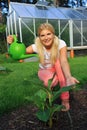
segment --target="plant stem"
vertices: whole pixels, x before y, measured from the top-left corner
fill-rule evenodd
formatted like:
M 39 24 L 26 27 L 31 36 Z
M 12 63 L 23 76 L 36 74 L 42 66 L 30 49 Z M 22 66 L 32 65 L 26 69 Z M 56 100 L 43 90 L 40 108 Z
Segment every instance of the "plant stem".
M 67 111 L 68 116 L 70 121 L 70 125 L 72 129 L 70 130 L 73 130 L 73 124 L 71 116 L 69 111 Z
M 50 117 L 49 122 L 49 128 L 52 128 L 53 123 L 52 118 L 53 117 Z

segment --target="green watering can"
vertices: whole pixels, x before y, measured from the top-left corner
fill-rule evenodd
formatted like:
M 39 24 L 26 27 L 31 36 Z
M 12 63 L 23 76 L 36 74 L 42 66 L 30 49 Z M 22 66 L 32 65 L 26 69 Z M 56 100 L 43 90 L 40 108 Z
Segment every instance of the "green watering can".
M 24 43 L 18 41 L 16 35 L 13 35 L 14 41 L 9 47 L 9 53 L 12 58 L 17 60 L 22 59 L 33 57 L 37 56 L 37 54 L 26 54 L 26 45 L 25 47 Z

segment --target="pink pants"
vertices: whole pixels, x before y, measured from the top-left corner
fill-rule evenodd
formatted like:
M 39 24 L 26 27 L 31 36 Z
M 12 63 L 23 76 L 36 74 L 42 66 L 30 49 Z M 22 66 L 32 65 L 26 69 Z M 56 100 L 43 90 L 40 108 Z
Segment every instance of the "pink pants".
M 66 81 L 63 73 L 62 70 L 60 63 L 60 62 L 61 61 L 57 60 L 53 68 L 47 69 L 40 69 L 38 72 L 38 77 L 41 78 L 39 79 L 43 81 L 45 86 L 48 86 L 48 80 L 53 78 L 52 84 L 50 85 L 53 87 L 55 87 L 59 82 L 59 84 L 61 88 L 65 86 L 66 86 Z M 69 92 L 63 92 L 61 95 L 61 99 L 64 100 L 65 99 L 69 99 Z M 55 73 L 54 79 L 53 77 L 54 73 Z

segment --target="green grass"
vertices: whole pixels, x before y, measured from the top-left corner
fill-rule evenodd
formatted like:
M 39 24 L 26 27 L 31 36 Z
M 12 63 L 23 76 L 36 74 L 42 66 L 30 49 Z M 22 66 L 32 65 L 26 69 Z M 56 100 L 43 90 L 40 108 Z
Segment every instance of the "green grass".
M 38 69 L 38 62 L 26 62 L 20 63 L 17 61 L 15 61 L 9 57 L 10 58 L 6 58 L 4 53 L 3 55 L 2 55 L 0 55 L 0 68 L 3 68 L 0 71 L 0 114 L 2 114 L 10 111 L 19 107 L 28 104 L 26 103 L 30 103 L 25 100 L 26 95 L 27 96 L 30 96 L 39 89 L 39 86 L 42 85 L 41 81 L 39 80 L 37 75 Z M 74 76 L 79 80 L 80 80 L 80 86 L 85 85 L 83 84 L 87 83 L 87 68 L 86 70 L 87 62 L 87 56 L 83 57 L 77 57 L 69 60 L 70 65 L 72 74 Z
M 71 72 L 73 76 L 77 78 L 80 82 L 80 85 L 83 85 L 87 83 L 87 56 L 82 56 L 84 57 L 76 57 L 72 59 L 69 59 L 69 63 L 71 68 Z

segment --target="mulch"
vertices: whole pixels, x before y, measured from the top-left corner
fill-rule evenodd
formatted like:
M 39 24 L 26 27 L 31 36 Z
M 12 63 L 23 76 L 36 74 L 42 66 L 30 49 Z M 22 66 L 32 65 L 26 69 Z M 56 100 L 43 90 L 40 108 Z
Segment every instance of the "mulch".
M 53 123 L 53 127 L 51 128 L 49 128 L 48 124 L 40 121 L 37 118 L 35 114 L 37 110 L 37 108 L 35 106 L 29 105 L 21 107 L 15 110 L 5 114 L 0 117 L 0 130 L 87 130 L 87 91 L 83 90 L 79 90 L 81 91 L 72 92 L 71 94 L 71 98 L 70 101 L 71 107 L 69 112 L 59 112 L 58 115 L 59 118 L 57 120 L 54 115 Z

